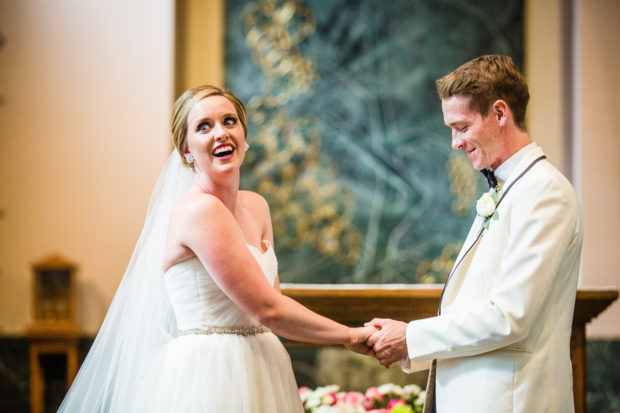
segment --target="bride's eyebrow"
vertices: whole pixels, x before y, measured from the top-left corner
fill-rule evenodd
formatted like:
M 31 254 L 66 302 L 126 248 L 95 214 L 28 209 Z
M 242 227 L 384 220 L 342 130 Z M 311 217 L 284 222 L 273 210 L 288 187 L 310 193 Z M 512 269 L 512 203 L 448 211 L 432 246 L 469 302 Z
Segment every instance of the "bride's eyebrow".
M 208 122 L 211 121 L 211 118 L 207 116 L 205 117 L 203 117 L 199 118 L 192 122 L 192 127 L 195 127 L 201 124 L 206 121 Z

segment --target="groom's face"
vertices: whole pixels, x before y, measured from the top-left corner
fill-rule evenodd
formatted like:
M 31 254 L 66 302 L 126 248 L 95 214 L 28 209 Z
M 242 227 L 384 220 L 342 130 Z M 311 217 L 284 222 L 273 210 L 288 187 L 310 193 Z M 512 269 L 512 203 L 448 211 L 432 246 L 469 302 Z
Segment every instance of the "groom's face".
M 465 153 L 475 169 L 480 170 L 489 167 L 497 168 L 501 163 L 501 143 L 498 137 L 498 126 L 492 110 L 484 117 L 476 110 L 470 108 L 470 98 L 462 95 L 455 95 L 442 100 L 442 109 L 444 117 L 444 122 L 452 131 L 452 149 L 461 150 Z

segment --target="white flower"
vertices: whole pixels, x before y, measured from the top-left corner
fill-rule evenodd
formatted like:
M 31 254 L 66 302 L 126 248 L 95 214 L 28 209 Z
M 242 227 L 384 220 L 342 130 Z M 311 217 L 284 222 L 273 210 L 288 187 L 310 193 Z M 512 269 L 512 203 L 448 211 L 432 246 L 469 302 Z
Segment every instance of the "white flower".
M 309 399 L 312 397 L 314 397 L 314 392 L 310 389 L 308 388 L 301 392 L 300 393 L 300 398 L 304 403 Z
M 321 398 L 314 396 L 308 399 L 305 404 L 305 407 L 309 408 L 313 408 L 321 405 Z
M 403 389 L 403 391 L 407 397 L 416 396 L 420 393 L 422 389 L 418 385 L 414 384 L 408 384 L 410 385 L 406 385 Z
M 340 391 L 340 387 L 337 385 L 329 385 L 322 387 L 326 392 L 331 393 L 337 393 Z
M 495 212 L 496 204 L 490 193 L 487 192 L 483 194 L 476 204 L 476 210 L 478 215 L 484 218 L 490 217 Z
M 338 385 L 327 385 L 329 386 L 317 387 L 314 392 L 314 397 L 321 398 L 332 393 L 336 393 L 340 390 Z
M 415 406 L 421 406 L 424 404 L 426 396 L 426 391 L 424 390 L 422 391 L 421 391 L 414 403 Z
M 399 386 L 391 383 L 387 383 L 380 386 L 379 386 L 378 390 L 379 394 L 385 395 L 389 394 L 393 394 L 398 396 L 400 397 L 404 397 L 403 389 Z

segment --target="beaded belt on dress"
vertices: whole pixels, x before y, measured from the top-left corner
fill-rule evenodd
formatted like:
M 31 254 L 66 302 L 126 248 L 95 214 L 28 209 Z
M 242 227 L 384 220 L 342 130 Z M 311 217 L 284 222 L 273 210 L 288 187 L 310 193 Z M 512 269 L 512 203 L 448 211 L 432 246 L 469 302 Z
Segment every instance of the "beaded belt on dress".
M 210 327 L 194 329 L 180 330 L 177 333 L 177 337 L 181 336 L 190 335 L 201 335 L 224 334 L 238 335 L 247 336 L 251 336 L 270 332 L 269 329 L 261 325 L 254 326 L 243 326 L 221 327 Z

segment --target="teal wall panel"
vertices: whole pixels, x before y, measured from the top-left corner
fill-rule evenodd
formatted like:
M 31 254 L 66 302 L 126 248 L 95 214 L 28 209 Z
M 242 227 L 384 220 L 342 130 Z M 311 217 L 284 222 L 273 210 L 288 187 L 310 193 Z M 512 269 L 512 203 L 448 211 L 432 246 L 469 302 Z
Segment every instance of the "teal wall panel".
M 474 203 L 484 189 L 482 180 L 467 159 L 451 150 L 449 129 L 443 125 L 440 101 L 436 95 L 434 81 L 471 58 L 487 53 L 509 54 L 520 67 L 523 60 L 523 4 L 521 0 L 435 1 L 258 0 L 230 0 L 226 2 L 226 85 L 246 103 L 250 113 L 249 150 L 241 185 L 265 195 L 271 207 L 281 281 L 303 283 L 431 283 L 444 281 L 474 216 Z

